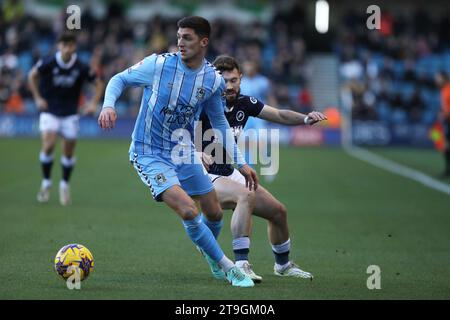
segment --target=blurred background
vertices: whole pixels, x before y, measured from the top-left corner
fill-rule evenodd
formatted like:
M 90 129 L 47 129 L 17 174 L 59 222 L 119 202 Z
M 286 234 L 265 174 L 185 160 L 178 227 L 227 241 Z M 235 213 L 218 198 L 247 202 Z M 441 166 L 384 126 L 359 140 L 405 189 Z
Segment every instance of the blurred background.
M 366 11 L 371 1 L 330 1 L 325 30 L 317 30 L 317 18 L 324 18 L 324 13 L 316 12 L 317 1 L 290 1 L 250 0 L 245 2 L 234 0 L 206 1 L 197 0 L 137 1 L 120 1 L 2 0 L 0 10 L 0 136 L 37 135 L 36 109 L 26 82 L 27 73 L 38 59 L 55 51 L 55 39 L 66 27 L 66 8 L 73 3 L 81 8 L 81 28 L 78 32 L 78 54 L 81 59 L 91 64 L 106 81 L 114 74 L 123 70 L 150 54 L 176 50 L 176 20 L 186 15 L 201 15 L 212 21 L 213 29 L 208 57 L 212 61 L 219 53 L 236 56 L 244 67 L 244 75 L 251 80 L 255 76 L 266 78 L 269 82 L 265 94 L 257 97 L 272 105 L 306 113 L 314 109 L 326 112 L 330 119 L 326 126 L 331 130 L 312 129 L 311 134 L 300 135 L 294 130 L 283 128 L 282 142 L 294 144 L 340 144 L 344 138 L 358 144 L 433 146 L 427 131 L 437 119 L 440 107 L 439 87 L 435 84 L 435 76 L 438 71 L 450 72 L 449 2 L 430 0 L 423 7 L 423 1 L 376 1 L 381 10 L 380 30 L 369 30 L 365 24 L 370 15 Z M 136 116 L 139 106 L 141 89 L 132 89 L 122 96 L 117 106 L 121 119 Z M 87 129 L 81 131 L 82 136 L 95 136 L 99 134 L 97 129 L 82 123 Z M 345 127 L 341 128 L 343 115 L 354 121 L 344 121 Z M 80 106 L 91 93 L 86 91 Z M 128 131 L 124 129 L 117 135 L 127 135 Z

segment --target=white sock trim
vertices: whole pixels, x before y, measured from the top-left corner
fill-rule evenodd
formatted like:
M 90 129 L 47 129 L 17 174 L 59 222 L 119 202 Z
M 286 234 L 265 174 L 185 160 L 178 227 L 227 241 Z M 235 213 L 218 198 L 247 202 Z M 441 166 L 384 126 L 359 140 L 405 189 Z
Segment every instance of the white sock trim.
M 69 158 L 63 155 L 62 157 L 61 155 L 61 163 L 63 166 L 70 167 L 75 165 L 76 159 L 77 158 L 73 157 Z
M 49 179 L 43 179 L 41 183 L 41 185 L 43 188 L 47 188 L 51 187 L 52 183 L 53 182 Z
M 218 262 L 221 267 L 222 268 L 224 272 L 228 272 L 229 270 L 235 266 L 233 262 L 229 258 L 224 255 L 222 259 Z
M 287 241 L 281 244 L 275 245 L 272 244 L 272 250 L 277 253 L 281 254 L 282 253 L 288 252 L 290 249 L 290 239 L 287 240 Z
M 51 154 L 47 155 L 45 152 L 41 151 L 39 155 L 39 158 L 40 162 L 44 163 L 48 163 L 53 161 L 53 154 Z
M 69 186 L 68 182 L 64 181 L 65 180 L 60 180 L 59 187 L 62 188 L 67 188 Z
M 233 239 L 232 244 L 233 250 L 248 249 L 250 248 L 250 238 L 248 237 L 238 237 L 240 238 Z

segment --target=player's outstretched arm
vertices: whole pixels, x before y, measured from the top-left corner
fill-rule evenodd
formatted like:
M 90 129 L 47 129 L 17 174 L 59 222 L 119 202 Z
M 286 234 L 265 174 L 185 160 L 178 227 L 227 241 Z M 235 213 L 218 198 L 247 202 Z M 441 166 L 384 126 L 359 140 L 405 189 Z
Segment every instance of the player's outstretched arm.
M 300 125 L 307 124 L 312 125 L 316 123 L 328 119 L 323 113 L 316 111 L 311 112 L 306 115 L 301 113 L 289 110 L 280 110 L 275 108 L 265 104 L 263 108 L 257 117 L 268 121 L 286 125 Z
M 125 88 L 129 86 L 151 86 L 152 84 L 154 72 L 154 67 L 156 59 L 156 55 L 152 55 L 124 71 L 113 76 L 109 81 L 105 91 L 105 97 L 102 110 L 99 116 L 98 121 L 99 126 L 104 129 L 110 129 L 114 128 L 117 115 L 114 108 L 117 100 L 120 96 Z

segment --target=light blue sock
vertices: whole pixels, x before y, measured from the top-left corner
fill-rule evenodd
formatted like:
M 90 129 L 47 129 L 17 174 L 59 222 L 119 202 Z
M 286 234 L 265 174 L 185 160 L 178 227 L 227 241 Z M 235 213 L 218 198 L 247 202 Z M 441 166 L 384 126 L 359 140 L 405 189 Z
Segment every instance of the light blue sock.
M 210 229 L 204 224 L 200 215 L 197 215 L 194 219 L 190 220 L 183 220 L 183 224 L 187 233 L 191 240 L 207 254 L 215 261 L 218 262 L 223 258 L 224 254 L 222 250 L 214 237 L 214 236 Z
M 222 219 L 218 221 L 211 221 L 203 214 L 201 214 L 202 220 L 206 226 L 210 229 L 216 239 L 217 239 L 220 233 L 221 229 L 223 225 L 223 219 Z

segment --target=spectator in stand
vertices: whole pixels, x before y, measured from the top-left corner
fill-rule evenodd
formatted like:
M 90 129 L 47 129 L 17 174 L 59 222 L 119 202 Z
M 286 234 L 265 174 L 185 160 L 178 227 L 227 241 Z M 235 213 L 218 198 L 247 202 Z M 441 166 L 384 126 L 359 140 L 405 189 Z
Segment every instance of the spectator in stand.
M 444 125 L 445 129 L 445 148 L 444 152 L 445 162 L 445 168 L 443 176 L 447 178 L 450 177 L 450 80 L 447 74 L 443 72 L 439 72 L 436 76 L 436 82 L 441 89 L 441 112 L 439 117 L 442 121 Z

